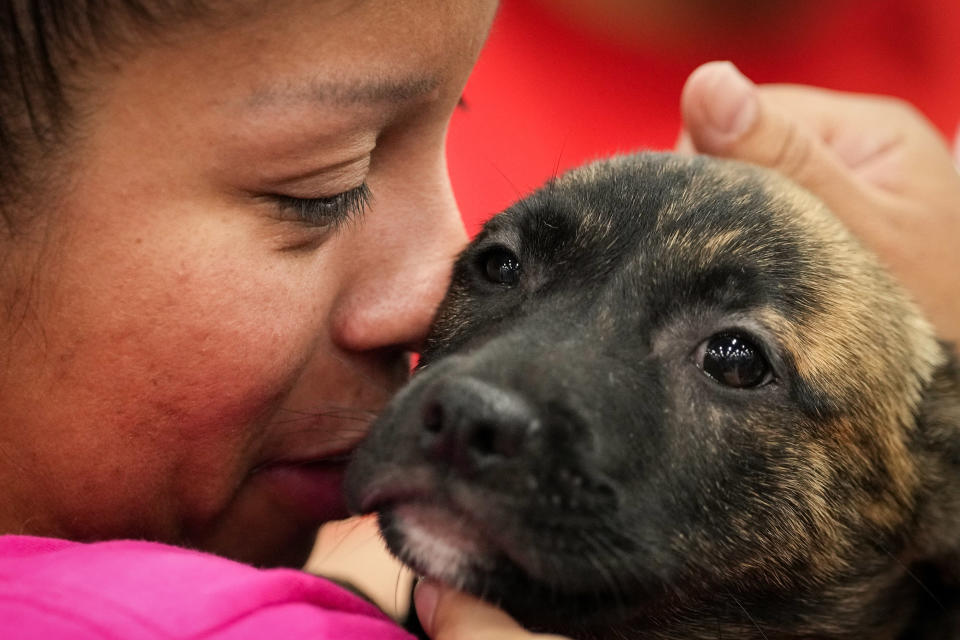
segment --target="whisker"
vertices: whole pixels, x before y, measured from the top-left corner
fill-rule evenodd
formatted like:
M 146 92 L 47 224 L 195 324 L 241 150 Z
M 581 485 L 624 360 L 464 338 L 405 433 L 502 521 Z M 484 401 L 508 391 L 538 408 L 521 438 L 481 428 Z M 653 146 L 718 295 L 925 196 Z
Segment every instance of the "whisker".
M 352 373 L 364 382 L 368 384 L 373 388 L 386 394 L 392 396 L 398 389 L 386 384 L 381 380 L 376 379 L 371 376 L 367 372 L 362 370 L 356 363 L 335 353 L 330 353 L 331 357 L 338 362 L 343 365 Z
M 615 566 L 626 567 L 631 565 L 626 561 L 625 555 L 618 549 L 601 543 L 601 532 L 589 532 L 577 528 L 576 533 L 580 540 L 584 543 L 588 550 L 585 554 L 588 562 L 596 573 L 600 576 L 602 584 L 606 586 L 608 593 L 597 592 L 597 597 L 602 597 L 612 594 L 615 607 L 620 608 L 626 606 L 625 595 L 627 588 L 625 578 L 618 575 L 611 568 Z
M 747 618 L 753 625 L 764 639 L 764 640 L 768 640 L 767 636 L 761 628 L 737 598 L 730 592 L 726 591 L 725 593 L 732 598 L 737 605 Z
M 358 435 L 364 435 L 366 431 L 358 432 L 347 434 L 338 433 L 330 435 L 329 437 L 315 440 L 311 440 L 311 442 L 328 444 L 345 443 L 352 443 L 356 441 Z M 294 432 L 293 435 L 300 433 L 313 433 L 309 431 L 303 431 L 299 432 Z
M 916 575 L 911 571 L 909 567 L 880 543 L 876 540 L 874 544 L 891 558 L 898 566 L 902 568 L 907 575 L 920 587 L 943 612 L 947 610 L 943 603 L 937 597 L 931 589 Z
M 369 425 L 374 421 L 375 417 L 364 418 L 328 413 L 317 413 L 317 414 L 301 416 L 301 417 L 275 421 L 271 424 L 294 424 L 312 421 L 318 418 L 326 417 L 349 422 L 357 422 Z
M 328 434 L 333 437 L 341 438 L 353 435 L 359 435 L 367 433 L 369 429 L 365 427 L 358 427 L 351 424 L 348 426 L 319 426 L 311 424 L 295 428 L 287 429 L 283 432 L 287 435 L 306 434 L 319 432 Z M 287 424 L 298 424 L 300 421 L 293 423 L 286 423 Z M 277 423 L 278 424 L 286 424 L 284 423 Z
M 342 546 L 346 544 L 348 540 L 358 535 L 358 531 L 362 529 L 365 521 L 363 517 L 359 517 L 345 522 L 340 523 L 336 526 L 343 527 L 347 530 L 339 534 L 339 539 L 335 543 L 325 550 L 325 552 L 320 559 L 326 559 L 332 556 L 342 550 Z M 372 536 L 378 536 L 375 529 Z
M 282 408 L 279 410 L 289 413 L 306 416 L 325 415 L 325 414 L 334 415 L 340 413 L 353 413 L 366 414 L 372 417 L 376 417 L 379 412 L 375 410 L 351 407 L 332 405 L 327 405 L 328 409 L 310 411 L 304 410 L 297 410 L 286 408 Z
M 562 157 L 570 137 L 573 131 L 573 127 L 570 127 L 564 137 L 553 168 L 550 181 L 551 182 L 555 181 L 558 175 Z

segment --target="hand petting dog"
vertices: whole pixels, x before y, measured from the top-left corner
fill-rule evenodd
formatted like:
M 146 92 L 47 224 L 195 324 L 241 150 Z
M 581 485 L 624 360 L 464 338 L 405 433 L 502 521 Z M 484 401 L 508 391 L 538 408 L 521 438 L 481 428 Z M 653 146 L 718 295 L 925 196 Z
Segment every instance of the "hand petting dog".
M 960 266 L 960 178 L 946 142 L 921 113 L 905 102 L 887 97 L 850 94 L 799 86 L 779 85 L 755 86 L 728 62 L 710 62 L 698 68 L 687 81 L 680 104 L 685 125 L 677 150 L 702 153 L 749 162 L 779 171 L 817 195 L 910 291 L 942 338 L 960 343 L 960 299 L 957 276 Z

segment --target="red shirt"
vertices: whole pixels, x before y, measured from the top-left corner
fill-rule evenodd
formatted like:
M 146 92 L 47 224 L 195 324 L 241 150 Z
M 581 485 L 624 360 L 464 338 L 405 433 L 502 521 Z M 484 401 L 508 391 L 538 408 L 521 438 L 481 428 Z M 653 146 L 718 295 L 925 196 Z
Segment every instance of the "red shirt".
M 597 157 L 619 151 L 671 148 L 680 130 L 679 97 L 685 79 L 698 64 L 713 59 L 730 59 L 754 81 L 800 83 L 842 90 L 895 95 L 915 103 L 949 138 L 953 137 L 960 114 L 960 3 L 953 0 L 837 0 L 819 5 L 816 28 L 784 39 L 780 46 L 760 48 L 732 40 L 696 55 L 618 48 L 556 18 L 530 0 L 503 0 L 488 42 L 464 93 L 465 106 L 455 114 L 448 142 L 448 160 L 454 188 L 470 232 L 475 231 L 479 223 L 558 172 Z

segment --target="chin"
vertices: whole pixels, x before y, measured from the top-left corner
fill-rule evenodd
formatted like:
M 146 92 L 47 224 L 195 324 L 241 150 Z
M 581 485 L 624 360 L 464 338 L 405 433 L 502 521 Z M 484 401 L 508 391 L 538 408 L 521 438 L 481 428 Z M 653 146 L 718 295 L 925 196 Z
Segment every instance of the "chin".
M 253 526 L 244 530 L 233 530 L 221 532 L 209 539 L 195 542 L 187 541 L 186 546 L 192 547 L 253 566 L 265 568 L 301 568 L 305 563 L 315 543 L 318 526 L 280 532 L 276 529 L 275 522 L 272 527 L 265 524 L 261 526 Z

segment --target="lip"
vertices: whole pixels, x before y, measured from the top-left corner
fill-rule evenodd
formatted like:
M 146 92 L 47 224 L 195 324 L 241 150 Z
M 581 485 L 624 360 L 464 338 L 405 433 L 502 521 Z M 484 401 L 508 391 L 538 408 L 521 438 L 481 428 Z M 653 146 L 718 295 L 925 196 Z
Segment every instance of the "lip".
M 494 525 L 491 511 L 479 511 L 463 501 L 465 496 L 455 497 L 456 491 L 450 491 L 449 487 L 426 469 L 396 470 L 383 474 L 365 487 L 359 497 L 360 513 L 378 512 L 385 513 L 409 526 L 415 526 L 421 534 L 420 540 L 426 540 L 435 535 L 442 539 L 445 549 L 474 554 L 476 559 L 485 554 L 500 553 L 530 577 L 540 576 L 543 569 L 531 555 L 525 543 L 518 543 L 507 528 Z M 416 565 L 415 559 L 404 556 L 403 546 L 394 551 L 403 559 Z M 412 541 L 408 539 L 404 544 L 409 545 Z M 439 539 L 430 544 L 440 544 Z
M 349 515 L 343 495 L 342 486 L 349 456 L 345 455 L 337 455 L 309 461 L 281 461 L 264 465 L 255 471 L 256 477 L 277 500 L 303 521 L 316 524 L 344 518 Z
M 400 503 L 428 500 L 437 496 L 442 490 L 433 475 L 425 470 L 409 470 L 402 474 L 389 473 L 382 475 L 374 481 L 364 487 L 359 498 L 359 512 L 364 514 L 381 510 Z

